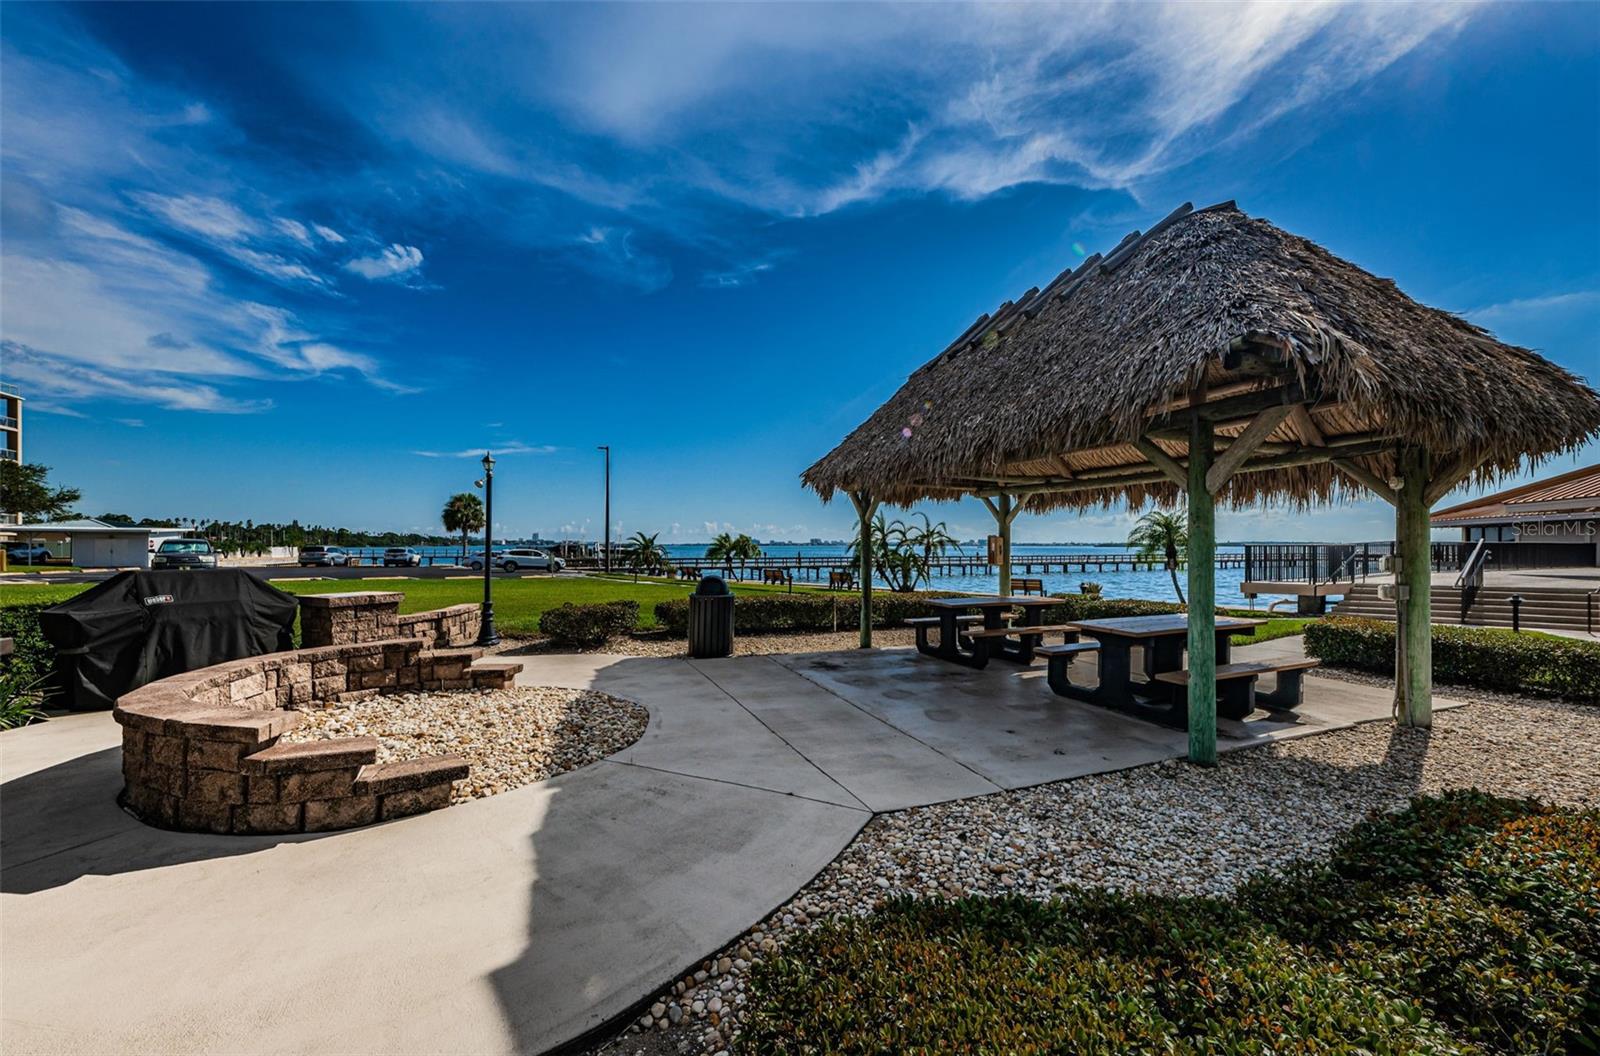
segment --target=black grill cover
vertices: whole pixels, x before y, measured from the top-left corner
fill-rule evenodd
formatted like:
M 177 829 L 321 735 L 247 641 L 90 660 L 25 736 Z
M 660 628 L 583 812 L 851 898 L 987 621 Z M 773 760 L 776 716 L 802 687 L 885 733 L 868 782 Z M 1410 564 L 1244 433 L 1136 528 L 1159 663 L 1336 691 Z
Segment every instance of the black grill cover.
M 193 571 L 132 571 L 121 573 L 67 601 L 39 612 L 42 633 L 56 647 L 58 680 L 64 691 L 61 703 L 73 710 L 108 709 L 125 692 L 162 678 L 230 660 L 293 648 L 293 627 L 298 605 L 297 598 L 240 569 Z

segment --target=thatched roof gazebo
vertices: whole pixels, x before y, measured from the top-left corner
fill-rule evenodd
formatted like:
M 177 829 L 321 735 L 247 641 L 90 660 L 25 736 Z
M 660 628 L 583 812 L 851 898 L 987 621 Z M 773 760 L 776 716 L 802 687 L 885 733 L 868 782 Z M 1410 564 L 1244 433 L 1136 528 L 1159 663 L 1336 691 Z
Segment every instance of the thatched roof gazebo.
M 1582 380 L 1528 349 L 1507 345 L 1457 316 L 1413 302 L 1397 286 L 1228 203 L 1197 210 L 1185 205 L 1155 225 L 981 317 L 801 478 L 826 501 L 842 490 L 855 502 L 864 534 L 877 505 L 980 496 L 994 513 L 1002 541 L 1001 592 L 1008 593 L 1010 525 L 1018 511 L 1188 501 L 1190 757 L 1206 763 L 1215 759 L 1214 588 L 1214 503 L 1243 507 L 1273 499 L 1308 508 L 1364 488 L 1396 506 L 1399 716 L 1406 723 L 1430 722 L 1429 507 L 1465 479 L 1492 480 L 1538 458 L 1573 449 L 1600 432 L 1600 396 Z M 862 545 L 862 645 L 870 646 L 871 548 Z

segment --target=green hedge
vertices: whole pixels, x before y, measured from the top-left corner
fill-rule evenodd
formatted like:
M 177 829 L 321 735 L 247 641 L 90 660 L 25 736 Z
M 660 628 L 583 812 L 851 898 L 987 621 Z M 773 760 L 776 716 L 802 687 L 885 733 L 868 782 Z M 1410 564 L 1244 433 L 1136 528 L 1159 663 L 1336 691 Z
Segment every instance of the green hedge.
M 638 626 L 639 604 L 632 600 L 618 600 L 609 602 L 580 605 L 569 603 L 544 611 L 539 618 L 539 630 L 558 644 L 591 647 L 603 644 L 611 638 L 631 633 Z
M 34 603 L 0 605 L 0 636 L 14 639 L 14 652 L 9 665 L 13 672 L 27 681 L 40 678 L 54 679 L 54 648 L 43 635 L 39 625 L 38 613 L 56 602 L 46 604 Z
M 1407 811 L 1367 821 L 1337 847 L 1328 861 L 1257 876 L 1231 900 L 1074 892 L 1047 903 L 1020 898 L 892 901 L 871 917 L 829 919 L 753 970 L 741 1049 L 774 1054 L 933 1052 L 1076 1053 L 1476 1053 L 1589 1052 L 1600 1027 L 1600 813 L 1553 809 L 1469 792 L 1417 799 Z
M 1600 643 L 1497 628 L 1435 625 L 1432 629 L 1433 671 L 1437 682 L 1512 692 L 1532 690 L 1590 703 L 1600 703 Z M 1329 665 L 1393 676 L 1395 626 L 1392 622 L 1358 617 L 1334 617 L 1309 625 L 1305 632 L 1305 652 Z
M 821 632 L 852 629 L 859 626 L 859 596 L 852 593 L 827 594 L 807 593 L 803 594 L 742 594 L 735 597 L 735 624 L 738 634 L 753 634 L 779 632 Z M 1069 594 L 1044 612 L 1046 622 L 1058 623 L 1084 619 L 1173 613 L 1184 611 L 1176 604 L 1130 599 L 1102 599 Z M 928 599 L 961 596 L 956 592 L 873 592 L 873 626 L 880 627 L 901 626 L 907 618 L 928 616 Z M 686 635 L 689 600 L 682 598 L 657 603 L 654 610 L 658 626 L 676 637 Z

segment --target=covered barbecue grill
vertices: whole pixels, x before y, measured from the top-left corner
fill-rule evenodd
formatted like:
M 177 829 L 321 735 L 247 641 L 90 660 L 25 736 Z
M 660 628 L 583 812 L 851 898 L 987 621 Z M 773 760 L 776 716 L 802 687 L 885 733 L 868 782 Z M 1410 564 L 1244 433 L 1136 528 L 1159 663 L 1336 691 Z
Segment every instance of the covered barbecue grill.
M 123 693 L 158 679 L 230 660 L 293 648 L 293 628 L 298 599 L 239 569 L 207 571 L 131 571 L 118 574 L 84 593 L 39 613 L 41 631 L 57 650 L 57 681 L 63 692 L 60 702 L 71 710 L 109 709 Z

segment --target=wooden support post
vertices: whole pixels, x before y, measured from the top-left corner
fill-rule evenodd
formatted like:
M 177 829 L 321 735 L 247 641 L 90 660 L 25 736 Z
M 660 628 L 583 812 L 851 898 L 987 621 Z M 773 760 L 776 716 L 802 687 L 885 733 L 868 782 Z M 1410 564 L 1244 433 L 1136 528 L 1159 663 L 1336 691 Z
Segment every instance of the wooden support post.
M 866 649 L 872 648 L 872 520 L 878 504 L 867 492 L 851 492 L 850 497 L 858 513 L 859 521 L 859 540 L 860 612 L 859 617 L 860 637 L 859 648 Z
M 1214 495 L 1207 489 L 1207 476 L 1212 464 L 1214 431 L 1212 422 L 1196 414 L 1191 420 L 1188 466 L 1187 543 L 1188 624 L 1188 725 L 1190 762 L 1211 767 L 1216 764 L 1215 525 Z
M 1022 506 L 1021 502 L 1008 492 L 1001 491 L 994 500 L 986 496 L 980 496 L 996 520 L 997 532 L 1001 541 L 998 575 L 998 595 L 1009 596 L 1011 591 L 1012 537 L 1012 525 Z
M 1396 717 L 1403 726 L 1431 727 L 1431 694 L 1432 688 L 1430 518 L 1427 492 L 1430 478 L 1428 452 L 1418 447 L 1406 447 L 1399 453 L 1397 470 L 1402 482 L 1396 508 L 1396 547 L 1401 566 L 1396 581 L 1406 594 L 1397 614 Z

